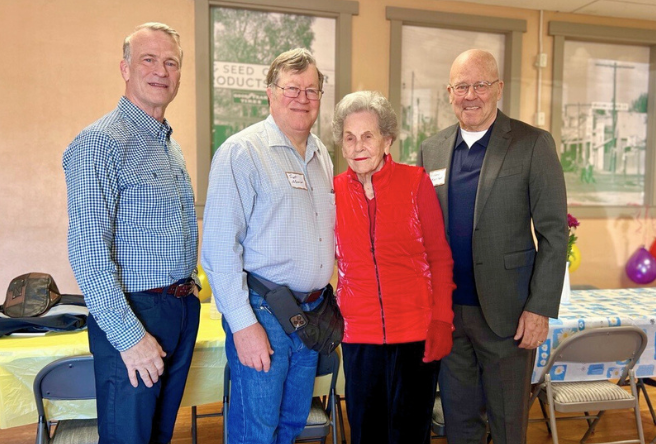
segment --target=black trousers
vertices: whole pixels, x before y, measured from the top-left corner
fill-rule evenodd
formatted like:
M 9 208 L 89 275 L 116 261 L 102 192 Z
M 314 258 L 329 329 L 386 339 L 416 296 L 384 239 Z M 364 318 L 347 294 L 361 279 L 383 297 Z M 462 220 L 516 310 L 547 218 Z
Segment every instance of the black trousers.
M 347 413 L 351 431 L 351 444 L 428 444 L 430 440 L 431 419 L 439 370 L 439 361 L 426 364 L 422 362 L 425 341 L 386 345 L 360 344 L 342 344 L 345 376 L 345 389 Z

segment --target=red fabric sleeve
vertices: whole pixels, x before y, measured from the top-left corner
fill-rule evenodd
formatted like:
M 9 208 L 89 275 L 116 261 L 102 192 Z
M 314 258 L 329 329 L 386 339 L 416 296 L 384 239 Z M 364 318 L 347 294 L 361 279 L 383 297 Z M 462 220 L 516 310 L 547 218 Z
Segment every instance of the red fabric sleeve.
M 418 213 L 421 226 L 428 263 L 431 271 L 433 294 L 432 320 L 442 321 L 451 324 L 453 320 L 452 301 L 452 292 L 455 287 L 453 280 L 453 261 L 450 248 L 446 239 L 443 216 L 437 196 L 428 175 L 424 174 L 418 190 Z

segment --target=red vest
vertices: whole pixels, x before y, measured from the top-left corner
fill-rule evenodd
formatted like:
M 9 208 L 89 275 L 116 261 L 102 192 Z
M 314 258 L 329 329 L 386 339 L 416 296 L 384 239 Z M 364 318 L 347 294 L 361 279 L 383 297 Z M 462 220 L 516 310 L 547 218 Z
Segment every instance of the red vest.
M 345 320 L 345 343 L 387 344 L 420 341 L 425 340 L 428 326 L 431 318 L 432 296 L 431 276 L 423 243 L 417 207 L 417 197 L 420 181 L 424 173 L 422 168 L 394 163 L 390 156 L 386 156 L 384 167 L 373 175 L 372 181 L 376 198 L 375 233 L 372 245 L 367 201 L 363 187 L 356 175 L 351 169 L 334 178 L 336 201 L 336 252 L 339 275 L 337 294 L 340 308 Z

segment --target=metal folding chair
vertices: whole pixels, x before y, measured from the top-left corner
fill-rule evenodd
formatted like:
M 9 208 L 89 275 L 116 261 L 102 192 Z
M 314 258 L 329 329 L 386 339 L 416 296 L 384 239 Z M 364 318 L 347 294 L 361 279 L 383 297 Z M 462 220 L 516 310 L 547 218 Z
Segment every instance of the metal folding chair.
M 644 444 L 644 435 L 642 426 L 634 366 L 644 350 L 647 343 L 647 336 L 640 328 L 632 326 L 595 328 L 582 331 L 566 339 L 552 353 L 540 377 L 539 381 L 534 387 L 530 401 L 531 405 L 537 398 L 540 402 L 544 418 L 551 433 L 554 444 L 558 444 L 558 435 L 556 425 L 557 420 L 587 419 L 588 428 L 581 440 L 583 444 L 593 431 L 606 410 L 630 408 L 634 409 L 638 438 L 633 440 L 613 441 L 615 442 Z M 609 375 L 599 377 L 603 380 L 576 382 L 558 382 L 552 377 L 562 371 L 563 367 L 571 363 L 598 363 L 601 362 L 616 362 L 623 367 L 616 383 L 609 381 Z M 585 412 L 583 416 L 570 416 L 556 418 L 555 412 Z M 629 393 L 623 386 L 628 383 L 632 389 Z M 588 413 L 592 411 L 598 411 L 596 415 Z M 545 409 L 544 405 L 548 405 L 548 415 Z
M 44 399 L 53 400 L 80 400 L 95 399 L 96 395 L 92 355 L 84 355 L 60 359 L 49 364 L 37 374 L 33 386 L 38 416 L 36 444 L 43 444 L 59 442 L 69 442 L 79 444 L 97 444 L 99 440 L 97 426 L 97 419 L 58 420 L 54 417 L 47 417 L 44 405 Z

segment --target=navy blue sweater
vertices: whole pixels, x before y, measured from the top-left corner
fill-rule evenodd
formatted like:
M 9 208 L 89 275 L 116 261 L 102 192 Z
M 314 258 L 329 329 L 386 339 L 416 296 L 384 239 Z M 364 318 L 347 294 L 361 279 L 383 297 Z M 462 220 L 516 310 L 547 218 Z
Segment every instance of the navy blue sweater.
M 474 213 L 478 182 L 483 161 L 492 130 L 491 126 L 485 135 L 469 149 L 458 130 L 449 179 L 449 232 L 450 244 L 454 261 L 454 281 L 457 287 L 452 296 L 454 304 L 467 305 L 480 305 L 477 294 L 474 276 L 472 246 L 472 240 Z

